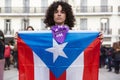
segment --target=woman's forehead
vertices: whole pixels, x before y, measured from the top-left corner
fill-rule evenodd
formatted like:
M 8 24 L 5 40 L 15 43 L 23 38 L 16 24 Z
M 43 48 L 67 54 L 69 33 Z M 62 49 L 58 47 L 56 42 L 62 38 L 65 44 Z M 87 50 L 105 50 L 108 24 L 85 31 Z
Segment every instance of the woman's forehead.
M 60 4 L 54 9 L 57 10 L 58 10 L 58 7 L 60 10 L 60 7 L 62 11 L 65 11 L 64 7 Z

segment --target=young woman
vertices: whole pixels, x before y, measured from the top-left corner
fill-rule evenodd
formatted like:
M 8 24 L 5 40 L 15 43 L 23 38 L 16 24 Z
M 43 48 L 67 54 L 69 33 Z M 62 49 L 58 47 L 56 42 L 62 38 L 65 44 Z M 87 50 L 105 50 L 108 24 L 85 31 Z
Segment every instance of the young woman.
M 46 27 L 54 27 L 56 25 L 60 25 L 62 26 L 67 25 L 71 30 L 73 26 L 74 28 L 75 19 L 73 14 L 71 5 L 68 4 L 68 3 L 60 1 L 56 1 L 58 2 L 53 2 L 53 4 L 51 4 L 47 11 L 44 22 L 46 25 Z
M 50 27 L 51 31 L 52 29 L 53 36 L 56 40 L 60 35 L 64 34 L 63 35 L 62 39 L 61 37 L 59 42 L 59 40 L 57 41 L 60 43 L 64 42 L 64 37 L 65 37 L 67 32 L 68 32 L 69 29 L 73 29 L 71 28 L 74 27 L 75 22 L 75 18 L 73 14 L 73 11 L 71 5 L 68 4 L 68 3 L 61 1 L 56 1 L 58 2 L 53 2 L 48 9 L 46 14 L 44 22 L 46 25 L 46 27 Z M 103 39 L 103 36 L 100 32 L 99 37 L 101 39 Z

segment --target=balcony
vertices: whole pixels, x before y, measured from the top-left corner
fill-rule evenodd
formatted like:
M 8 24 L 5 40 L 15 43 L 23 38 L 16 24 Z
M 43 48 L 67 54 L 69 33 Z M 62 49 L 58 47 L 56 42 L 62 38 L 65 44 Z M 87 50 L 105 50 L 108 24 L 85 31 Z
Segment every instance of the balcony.
M 0 7 L 0 16 L 26 16 L 24 15 L 31 16 L 36 16 L 34 15 L 39 16 L 44 16 L 46 11 L 48 7 Z M 75 15 L 112 15 L 113 7 L 111 6 L 75 6 L 77 7 L 73 7 L 73 12 L 74 10 Z
M 26 16 L 24 15 L 29 16 L 36 16 L 45 15 L 45 13 L 47 9 L 47 7 L 0 7 L 0 16 Z
M 73 8 L 74 9 L 74 13 L 77 15 L 112 15 L 113 9 L 113 7 L 111 6 L 81 6 L 83 7 L 78 6 Z

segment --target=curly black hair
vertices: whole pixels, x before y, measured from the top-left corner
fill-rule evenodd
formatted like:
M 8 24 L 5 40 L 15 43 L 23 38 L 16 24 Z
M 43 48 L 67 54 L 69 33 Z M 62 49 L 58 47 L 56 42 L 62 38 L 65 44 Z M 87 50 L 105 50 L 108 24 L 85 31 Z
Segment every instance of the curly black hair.
M 46 14 L 44 22 L 46 25 L 46 27 L 53 27 L 51 26 L 55 25 L 54 16 L 54 10 L 55 12 L 60 4 L 62 6 L 62 10 L 65 11 L 66 15 L 65 25 L 68 25 L 71 30 L 73 26 L 74 27 L 75 22 L 75 18 L 72 11 L 71 5 L 70 5 L 66 2 L 61 1 L 57 1 L 55 2 L 54 2 L 49 6 L 47 11 Z

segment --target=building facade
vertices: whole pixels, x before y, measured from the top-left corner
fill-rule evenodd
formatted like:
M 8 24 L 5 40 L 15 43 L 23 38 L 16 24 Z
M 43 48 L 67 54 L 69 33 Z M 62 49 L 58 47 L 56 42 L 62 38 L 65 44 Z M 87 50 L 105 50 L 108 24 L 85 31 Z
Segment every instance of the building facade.
M 120 41 L 120 0 L 82 0 L 58 0 L 61 1 L 65 1 L 72 5 L 73 11 L 76 19 L 76 23 L 74 28 L 72 29 L 79 30 L 88 30 L 99 31 L 103 32 L 104 38 L 103 45 L 112 46 L 113 43 L 117 41 Z M 6 37 L 11 36 L 11 37 L 14 36 L 15 32 L 21 31 L 26 29 L 27 26 L 33 26 L 36 31 L 42 30 L 46 30 L 45 25 L 43 22 L 46 10 L 50 4 L 54 1 L 59 1 L 57 0 L 0 0 L 0 28 L 4 33 Z

